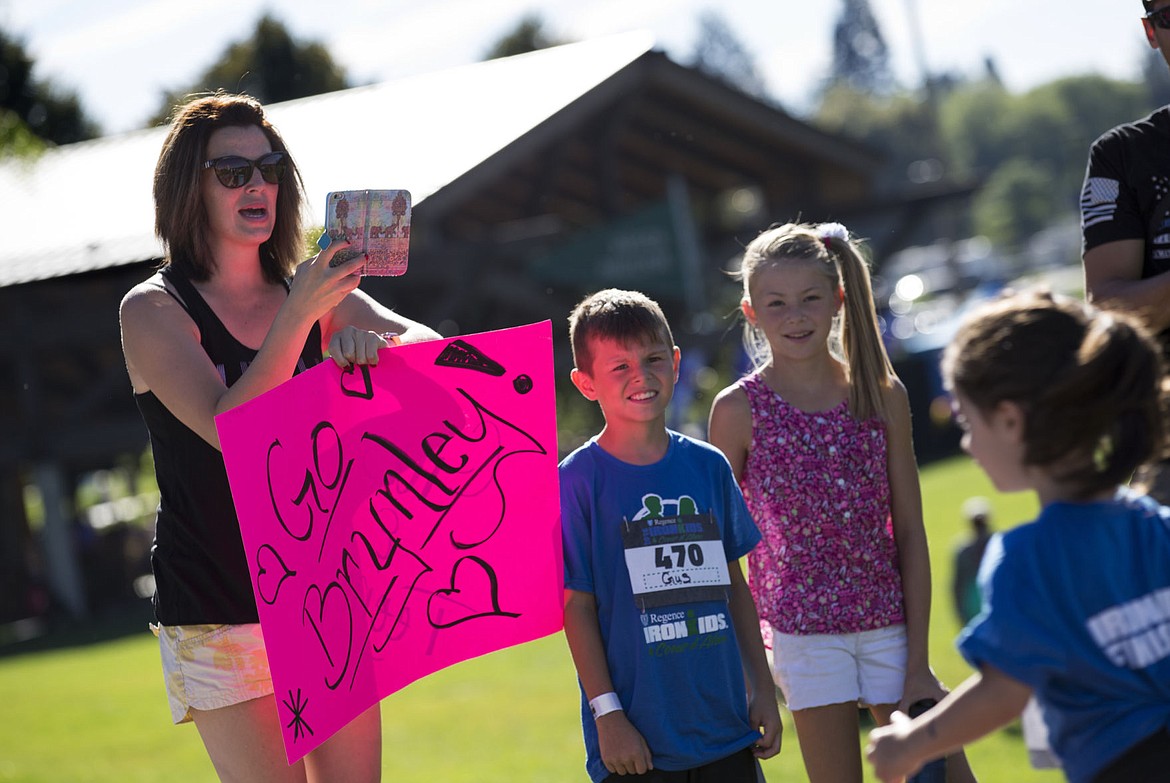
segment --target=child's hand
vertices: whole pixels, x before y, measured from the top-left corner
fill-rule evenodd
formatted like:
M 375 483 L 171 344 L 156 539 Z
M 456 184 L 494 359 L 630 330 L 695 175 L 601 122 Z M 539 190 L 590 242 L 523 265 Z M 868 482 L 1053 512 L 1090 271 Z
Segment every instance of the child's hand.
M 896 708 L 904 713 L 908 713 L 910 705 L 925 699 L 940 701 L 947 695 L 948 691 L 940 682 L 930 667 L 916 670 L 908 670 L 905 677 L 903 695 Z
M 891 714 L 891 724 L 871 730 L 865 756 L 873 766 L 875 775 L 883 783 L 902 783 L 906 777 L 918 771 L 921 766 L 921 760 L 917 760 L 911 755 L 907 735 L 909 731 L 910 718 L 899 710 Z
M 628 719 L 623 711 L 618 710 L 605 714 L 596 720 L 601 758 L 607 769 L 612 773 L 621 775 L 634 774 L 642 774 L 653 769 L 652 756 L 644 738 Z
M 776 699 L 773 692 L 769 691 L 758 698 L 753 697 L 749 704 L 749 718 L 751 725 L 760 729 L 761 737 L 753 747 L 753 754 L 760 759 L 771 758 L 779 753 L 781 748 L 783 728 Z

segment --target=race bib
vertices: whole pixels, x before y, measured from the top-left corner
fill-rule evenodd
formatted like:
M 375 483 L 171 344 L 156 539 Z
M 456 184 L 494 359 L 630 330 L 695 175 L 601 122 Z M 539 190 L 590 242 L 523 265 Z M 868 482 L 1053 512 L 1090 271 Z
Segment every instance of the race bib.
M 623 520 L 622 533 L 625 556 L 635 602 L 640 609 L 702 601 L 727 599 L 730 580 L 726 557 L 717 523 L 711 513 Z

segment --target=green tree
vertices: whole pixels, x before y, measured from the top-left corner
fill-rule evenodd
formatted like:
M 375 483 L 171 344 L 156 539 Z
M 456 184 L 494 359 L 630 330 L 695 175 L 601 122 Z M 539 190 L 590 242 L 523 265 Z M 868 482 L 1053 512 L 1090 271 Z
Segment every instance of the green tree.
M 941 103 L 939 113 L 940 134 L 944 140 L 952 169 L 957 176 L 970 177 L 985 174 L 1005 157 L 1003 150 L 1007 142 L 1006 118 L 1014 106 L 1013 96 L 997 81 L 983 80 L 955 90 Z
M 45 142 L 34 135 L 15 112 L 5 109 L 0 109 L 0 159 L 11 156 L 22 157 L 33 157 L 45 147 Z
M 976 197 L 973 206 L 973 216 L 976 231 L 1000 246 L 1015 246 L 1049 224 L 1060 205 L 1053 202 L 1062 200 L 1054 197 L 1053 174 L 1049 168 L 1028 159 L 1014 158 L 998 165 Z
M 14 124 L 11 119 L 3 119 L 4 144 L 13 139 L 22 138 L 21 126 L 34 136 L 52 144 L 65 144 L 93 138 L 100 134 L 100 128 L 84 113 L 76 94 L 58 88 L 49 81 L 36 79 L 33 74 L 34 62 L 19 39 L 0 29 L 0 111 L 14 114 L 20 124 Z
M 1018 171 L 1009 179 L 1018 185 L 1020 161 L 1025 161 L 1048 178 L 1050 218 L 1075 209 L 1090 143 L 1101 133 L 1119 123 L 1140 117 L 1146 112 L 1146 92 L 1141 85 L 1094 75 L 1061 78 L 1019 95 L 1012 95 L 989 79 L 953 92 L 942 102 L 941 119 L 943 141 L 959 176 L 993 179 L 1000 167 L 1010 163 Z
M 204 72 L 189 88 L 168 93 L 151 124 L 164 122 L 175 105 L 192 93 L 222 90 L 249 94 L 266 104 L 280 102 L 344 89 L 350 86 L 343 68 L 335 62 L 323 44 L 293 39 L 284 24 L 271 15 L 266 14 L 258 20 L 255 30 L 248 39 L 229 45 L 217 63 Z
M 742 44 L 721 15 L 713 11 L 704 11 L 699 18 L 699 32 L 692 58 L 692 66 L 757 98 L 766 99 L 768 95 L 767 85 L 757 66 L 754 58 Z
M 896 90 L 897 84 L 890 65 L 888 48 L 868 0 L 843 0 L 843 10 L 835 25 L 833 33 L 833 55 L 832 68 L 827 87 L 844 84 L 860 92 L 887 96 Z
M 1018 95 L 1007 91 L 989 68 L 986 77 L 972 82 L 953 79 L 936 81 L 934 93 L 938 101 L 938 148 L 930 152 L 944 161 L 943 175 L 952 181 L 985 183 L 968 216 L 972 225 L 955 229 L 986 234 L 998 241 L 1013 243 L 1076 209 L 1089 146 L 1098 135 L 1117 124 L 1144 116 L 1150 109 L 1147 85 L 1090 75 L 1061 78 Z M 898 193 L 913 185 L 911 176 L 933 131 L 933 118 L 920 96 L 902 91 L 884 95 L 864 91 L 839 83 L 824 92 L 814 120 L 819 126 L 855 138 L 886 153 L 886 167 L 879 180 L 880 188 Z
M 506 33 L 485 51 L 483 59 L 489 60 L 512 56 L 557 46 L 567 42 L 559 39 L 549 33 L 545 28 L 543 19 L 538 14 L 528 14 L 521 18 L 514 29 Z
M 820 105 L 814 117 L 814 123 L 824 129 L 853 138 L 886 154 L 884 171 L 878 178 L 877 187 L 882 190 L 897 190 L 907 186 L 910 166 L 923 158 L 922 140 L 933 135 L 933 122 L 924 103 L 917 96 L 904 92 L 881 97 L 844 84 L 836 84 L 823 93 Z

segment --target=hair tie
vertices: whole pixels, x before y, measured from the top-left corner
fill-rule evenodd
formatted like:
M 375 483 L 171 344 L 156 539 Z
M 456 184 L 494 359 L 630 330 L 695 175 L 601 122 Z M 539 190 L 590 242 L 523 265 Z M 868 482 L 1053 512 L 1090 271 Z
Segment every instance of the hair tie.
M 818 226 L 816 230 L 816 235 L 828 250 L 833 250 L 832 240 L 839 240 L 842 242 L 848 242 L 848 229 L 840 223 L 833 222 L 831 223 L 823 223 Z

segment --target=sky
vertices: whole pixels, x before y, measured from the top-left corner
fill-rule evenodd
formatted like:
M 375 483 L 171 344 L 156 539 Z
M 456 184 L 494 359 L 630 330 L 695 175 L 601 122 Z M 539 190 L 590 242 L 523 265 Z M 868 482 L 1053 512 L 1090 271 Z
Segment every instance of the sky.
M 157 109 L 165 91 L 185 88 L 231 44 L 249 37 L 259 16 L 267 10 L 286 25 L 295 38 L 323 42 L 354 84 L 378 82 L 475 62 L 526 13 L 538 14 L 551 34 L 561 40 L 580 40 L 638 29 L 652 31 L 658 48 L 685 65 L 694 51 L 700 13 L 715 8 L 756 62 L 771 95 L 795 115 L 806 112 L 830 65 L 832 32 L 843 5 L 835 0 L 412 0 L 0 0 L 0 29 L 19 38 L 36 64 L 36 77 L 77 93 L 86 112 L 109 134 L 140 128 Z M 1017 93 L 1060 77 L 1094 73 L 1122 79 L 1137 79 L 1147 49 L 1139 21 L 1139 0 L 1064 0 L 1057 4 L 1028 0 L 869 0 L 891 53 L 896 77 L 905 85 L 919 85 L 924 70 L 978 77 L 989 57 L 1009 90 Z

